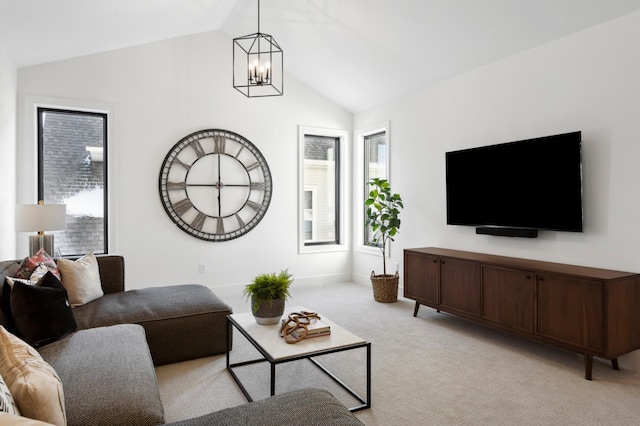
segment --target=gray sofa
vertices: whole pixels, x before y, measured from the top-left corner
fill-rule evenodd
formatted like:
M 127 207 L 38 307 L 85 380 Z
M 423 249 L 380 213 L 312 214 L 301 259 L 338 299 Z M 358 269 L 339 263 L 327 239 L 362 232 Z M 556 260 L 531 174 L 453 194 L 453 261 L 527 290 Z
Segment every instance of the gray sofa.
M 226 317 L 232 310 L 206 287 L 199 285 L 180 285 L 124 291 L 124 257 L 114 255 L 97 257 L 104 297 L 72 309 L 78 330 L 54 342 L 38 348 L 41 355 L 58 373 L 63 386 L 68 425 L 155 425 L 164 423 L 164 413 L 157 386 L 154 366 L 224 353 L 226 349 L 227 328 Z M 345 407 L 326 391 L 315 389 L 285 394 L 217 412 L 176 424 L 189 425 L 316 424 L 356 425 L 361 423 Z M 17 261 L 0 262 L 0 284 L 17 269 Z M 0 311 L 0 323 L 6 327 L 11 323 Z

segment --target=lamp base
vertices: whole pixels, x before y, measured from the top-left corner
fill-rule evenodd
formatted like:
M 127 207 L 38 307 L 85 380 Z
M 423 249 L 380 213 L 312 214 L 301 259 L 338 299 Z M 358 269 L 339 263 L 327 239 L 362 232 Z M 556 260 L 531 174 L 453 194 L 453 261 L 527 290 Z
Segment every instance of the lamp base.
M 48 234 L 38 234 L 36 235 L 31 235 L 29 239 L 29 255 L 32 256 L 40 249 L 43 248 L 50 256 L 54 257 L 54 235 Z

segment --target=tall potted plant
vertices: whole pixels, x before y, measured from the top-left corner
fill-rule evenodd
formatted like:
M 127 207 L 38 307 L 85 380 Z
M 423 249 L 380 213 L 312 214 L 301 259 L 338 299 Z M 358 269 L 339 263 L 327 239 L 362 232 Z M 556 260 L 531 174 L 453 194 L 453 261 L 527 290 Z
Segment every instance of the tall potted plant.
M 404 206 L 400 195 L 391 191 L 390 184 L 386 179 L 374 178 L 369 181 L 370 191 L 365 202 L 366 212 L 366 224 L 371 227 L 372 236 L 371 241 L 372 245 L 376 246 L 381 250 L 383 265 L 383 274 L 377 275 L 372 270 L 371 279 L 375 300 L 379 302 L 393 302 L 397 301 L 398 283 L 399 278 L 397 272 L 392 275 L 386 272 L 386 255 L 388 246 L 398 232 L 401 222 L 399 218 L 400 211 Z
M 247 298 L 251 300 L 252 312 L 257 323 L 264 325 L 277 324 L 284 313 L 285 301 L 290 297 L 289 288 L 293 281 L 293 277 L 286 269 L 278 273 L 266 273 L 256 276 L 251 283 L 245 286 L 243 293 Z

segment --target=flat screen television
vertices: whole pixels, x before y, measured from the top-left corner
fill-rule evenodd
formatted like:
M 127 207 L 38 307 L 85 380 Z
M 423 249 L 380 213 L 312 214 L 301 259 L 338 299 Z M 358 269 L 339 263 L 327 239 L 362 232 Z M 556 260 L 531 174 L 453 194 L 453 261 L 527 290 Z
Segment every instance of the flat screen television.
M 536 237 L 538 230 L 549 230 L 583 232 L 581 142 L 581 131 L 568 133 L 456 151 L 446 152 L 446 187 L 447 223 L 451 225 L 466 225 L 478 227 L 476 233 L 483 234 Z

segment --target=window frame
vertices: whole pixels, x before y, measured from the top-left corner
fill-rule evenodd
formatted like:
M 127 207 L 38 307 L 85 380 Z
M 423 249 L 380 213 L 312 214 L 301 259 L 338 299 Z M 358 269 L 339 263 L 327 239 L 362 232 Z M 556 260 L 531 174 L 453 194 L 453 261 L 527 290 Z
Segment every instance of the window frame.
M 390 129 L 389 122 L 384 122 L 354 131 L 356 143 L 355 151 L 354 192 L 354 213 L 353 224 L 355 231 L 354 240 L 355 238 L 354 251 L 368 254 L 379 255 L 381 250 L 377 247 L 371 246 L 364 244 L 365 230 L 365 211 L 364 204 L 368 191 L 366 191 L 367 182 L 365 180 L 365 163 L 367 156 L 365 149 L 365 143 L 367 138 L 384 132 L 386 151 L 385 165 L 386 173 L 386 179 L 390 181 L 390 158 L 391 154 L 390 137 Z M 389 245 L 387 248 L 387 257 L 391 257 L 391 249 Z
M 102 233 L 103 231 L 104 245 L 101 251 L 96 251 L 96 254 L 107 254 L 109 245 L 109 226 L 108 181 L 109 175 L 108 168 L 109 162 L 108 147 L 109 149 L 108 140 L 109 134 L 108 129 L 109 119 L 107 114 L 103 112 L 87 111 L 82 110 L 55 108 L 38 106 L 36 109 L 37 119 L 37 127 L 36 134 L 38 143 L 37 156 L 38 169 L 37 180 L 37 196 L 38 200 L 44 200 L 45 196 L 44 191 L 44 140 L 43 127 L 44 125 L 43 114 L 50 113 L 60 114 L 79 115 L 98 117 L 102 119 L 103 145 L 103 152 L 108 154 L 103 156 L 103 173 L 104 177 L 103 186 L 103 212 L 104 216 Z M 70 253 L 62 257 L 76 257 L 86 253 Z
M 347 177 L 349 173 L 348 167 L 349 163 L 349 133 L 345 130 L 330 129 L 305 126 L 298 126 L 298 133 L 298 250 L 299 254 L 321 253 L 343 251 L 349 250 L 349 224 L 348 220 L 350 208 L 348 201 L 350 192 Z M 334 153 L 336 160 L 336 191 L 340 193 L 336 195 L 337 210 L 335 215 L 336 219 L 336 243 L 327 243 L 309 244 L 305 243 L 304 220 L 304 194 L 306 189 L 304 182 L 304 148 L 306 135 L 334 138 L 338 140 L 338 152 Z
M 117 223 L 117 217 L 118 203 L 113 191 L 118 187 L 118 182 L 116 166 L 117 148 L 115 135 L 116 121 L 116 110 L 114 104 L 100 102 L 47 97 L 32 95 L 19 96 L 18 103 L 19 116 L 18 139 L 24 142 L 18 143 L 17 162 L 19 172 L 17 178 L 18 195 L 16 200 L 18 204 L 33 204 L 38 202 L 38 181 L 39 177 L 38 144 L 38 108 L 53 109 L 104 114 L 107 116 L 107 145 L 103 156 L 108 159 L 106 165 L 105 196 L 107 201 L 105 215 L 105 219 L 109 225 L 105 236 L 106 254 L 118 252 Z M 28 238 L 18 238 L 17 247 L 18 252 L 28 252 Z

